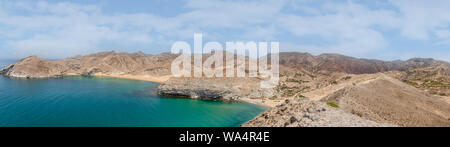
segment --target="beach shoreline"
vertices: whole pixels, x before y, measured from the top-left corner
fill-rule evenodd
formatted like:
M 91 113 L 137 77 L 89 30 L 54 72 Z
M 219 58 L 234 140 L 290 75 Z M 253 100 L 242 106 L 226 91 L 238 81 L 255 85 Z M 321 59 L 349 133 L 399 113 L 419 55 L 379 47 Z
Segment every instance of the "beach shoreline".
M 97 77 L 104 77 L 117 78 L 128 79 L 135 80 L 146 81 L 160 83 L 160 84 L 163 83 L 171 78 L 173 76 L 143 76 L 127 75 L 111 74 L 107 74 L 97 73 L 92 76 Z
M 160 84 L 161 84 L 169 80 L 172 76 L 168 75 L 169 76 L 143 76 L 129 75 L 109 74 L 97 73 L 92 75 L 92 77 L 100 77 L 124 79 L 135 80 L 141 81 L 154 82 Z M 269 108 L 272 108 L 282 103 L 282 101 L 280 100 L 271 100 L 267 98 L 260 98 L 256 99 L 252 98 L 239 98 L 237 101 L 250 103 L 261 106 Z M 67 76 L 81 76 L 81 75 L 73 73 L 68 73 L 64 75 Z
M 169 76 L 158 76 L 160 77 L 154 76 L 143 76 L 129 75 L 109 74 L 97 73 L 92 75 L 94 77 L 102 77 L 115 78 L 126 79 L 144 81 L 153 82 L 161 84 L 165 82 L 171 78 L 173 76 L 167 75 Z M 261 106 L 269 108 L 272 108 L 282 103 L 282 101 L 280 100 L 271 100 L 267 98 L 251 99 L 253 98 L 239 98 L 241 99 L 235 101 L 238 101 L 250 103 Z

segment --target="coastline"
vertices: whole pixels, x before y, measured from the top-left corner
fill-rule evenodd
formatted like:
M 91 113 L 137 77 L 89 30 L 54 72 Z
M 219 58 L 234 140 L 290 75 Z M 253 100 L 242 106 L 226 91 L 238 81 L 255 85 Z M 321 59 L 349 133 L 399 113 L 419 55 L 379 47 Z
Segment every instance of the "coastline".
M 92 76 L 97 77 L 104 77 L 119 78 L 136 80 L 153 82 L 160 83 L 160 84 L 163 83 L 171 78 L 173 76 L 162 76 L 158 77 L 152 76 L 142 76 L 128 75 L 108 74 L 97 73 Z M 259 105 L 265 107 L 272 108 L 282 103 L 282 101 L 280 100 L 271 100 L 266 98 L 258 99 L 244 98 L 240 98 L 240 99 L 236 101 L 240 101 L 254 104 Z
M 136 80 L 153 82 L 160 83 L 160 84 L 163 83 L 171 78 L 173 76 L 162 76 L 158 77 L 152 76 L 141 76 L 129 75 L 109 74 L 108 74 L 97 73 L 92 76 L 97 77 L 107 77 L 116 78 L 129 79 Z M 236 101 L 240 101 L 254 104 L 259 105 L 265 107 L 272 108 L 282 103 L 282 101 L 280 100 L 271 100 L 266 98 L 258 99 L 244 98 L 240 98 L 240 99 Z
M 173 76 L 167 75 L 169 76 L 144 76 L 128 75 L 110 74 L 96 73 L 91 76 L 96 77 L 104 77 L 113 78 L 126 79 L 144 81 L 153 82 L 161 84 L 165 82 L 171 78 Z M 269 108 L 272 108 L 282 103 L 282 101 L 280 100 L 271 100 L 267 98 L 251 99 L 253 98 L 239 98 L 241 99 L 235 101 L 238 101 L 245 102 L 254 104 Z M 79 74 L 69 73 L 68 73 L 64 76 L 79 76 Z
M 154 76 L 143 76 L 127 75 L 111 74 L 107 74 L 97 73 L 92 76 L 97 77 L 106 77 L 117 78 L 128 79 L 144 81 L 154 82 L 158 83 L 162 83 L 170 79 L 171 78 L 170 74 L 169 76 L 158 76 L 160 77 Z
M 97 77 L 104 77 L 119 78 L 137 80 L 144 81 L 155 82 L 160 84 L 163 83 L 171 78 L 173 76 L 162 76 L 158 77 L 150 76 L 141 76 L 129 75 L 107 74 L 97 73 L 92 76 Z M 282 101 L 280 100 L 271 100 L 267 98 L 258 99 L 244 98 L 240 98 L 240 99 L 236 101 L 240 101 L 254 104 L 259 105 L 265 107 L 272 108 L 282 103 Z

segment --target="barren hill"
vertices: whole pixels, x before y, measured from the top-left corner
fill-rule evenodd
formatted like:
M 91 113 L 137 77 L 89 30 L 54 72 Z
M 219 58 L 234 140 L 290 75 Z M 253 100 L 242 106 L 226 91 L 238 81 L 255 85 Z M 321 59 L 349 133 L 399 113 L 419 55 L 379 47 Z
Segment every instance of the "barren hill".
M 23 59 L 18 62 L 8 66 L 1 70 L 1 73 L 7 76 L 25 78 L 36 78 L 57 77 L 71 75 L 90 75 L 98 73 L 114 75 L 114 74 L 121 75 L 138 75 L 159 76 L 170 75 L 169 67 L 171 62 L 177 55 L 169 54 L 150 55 L 139 52 L 131 54 L 127 53 L 105 52 L 85 56 L 79 56 L 56 61 L 47 61 L 34 56 Z
M 320 99 L 320 101 L 327 102 L 333 102 L 339 106 L 342 110 L 376 122 L 394 124 L 401 126 L 450 126 L 450 104 L 441 100 L 438 98 L 427 94 L 417 89 L 399 81 L 386 76 L 382 74 L 376 74 L 380 76 L 372 80 L 345 87 Z
M 345 115 L 350 114 L 381 124 L 389 124 L 401 126 L 450 126 L 450 104 L 437 97 L 427 93 L 382 73 L 377 74 L 345 75 L 340 75 L 348 78 L 337 80 L 336 84 L 331 84 L 322 87 L 312 88 L 310 90 L 298 91 L 297 95 L 288 96 L 288 99 L 301 100 L 301 103 L 306 103 L 303 99 L 307 99 L 315 101 L 321 105 L 330 104 L 343 112 L 338 115 Z M 300 115 L 309 114 L 307 108 L 298 103 L 287 105 L 283 103 L 246 124 L 243 126 L 314 126 L 330 119 L 337 121 L 336 123 L 342 122 L 341 118 L 331 118 L 323 112 L 317 112 L 312 114 L 317 115 L 322 115 L 320 122 L 311 121 L 305 122 L 299 121 L 295 121 L 296 123 L 291 125 L 289 117 L 294 116 L 295 120 L 306 120 Z M 335 75 L 334 79 L 340 79 L 339 75 Z M 361 124 L 354 124 L 353 126 L 360 126 Z M 325 77 L 334 78 L 331 75 Z M 334 123 L 320 126 L 328 126 Z

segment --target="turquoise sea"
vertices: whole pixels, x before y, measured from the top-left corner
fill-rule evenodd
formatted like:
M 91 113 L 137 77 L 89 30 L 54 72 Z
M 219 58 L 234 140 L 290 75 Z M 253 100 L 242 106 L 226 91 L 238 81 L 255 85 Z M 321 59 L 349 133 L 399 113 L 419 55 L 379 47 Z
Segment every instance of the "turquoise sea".
M 35 79 L 31 80 L 15 79 L 0 76 L 0 126 L 13 127 L 11 126 L 31 127 L 35 126 L 66 127 L 73 127 L 84 126 L 91 127 L 102 126 L 125 127 L 132 126 L 147 127 L 235 127 L 251 119 L 260 113 L 266 110 L 267 108 L 248 103 L 240 102 L 236 102 L 230 103 L 218 101 L 209 101 L 175 98 L 165 97 L 161 97 L 154 94 L 154 89 L 159 85 L 156 83 L 124 79 L 108 78 L 97 78 L 71 77 L 56 79 Z

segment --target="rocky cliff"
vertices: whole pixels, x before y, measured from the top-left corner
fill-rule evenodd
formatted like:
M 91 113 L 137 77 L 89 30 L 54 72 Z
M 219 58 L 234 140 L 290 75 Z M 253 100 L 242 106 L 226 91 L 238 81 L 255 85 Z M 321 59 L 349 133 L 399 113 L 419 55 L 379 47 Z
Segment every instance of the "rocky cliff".
M 256 98 L 271 97 L 275 95 L 275 91 L 272 89 L 266 89 L 260 88 L 259 83 L 261 81 L 256 78 L 173 78 L 163 83 L 158 87 L 157 91 L 159 95 L 172 96 L 185 97 L 197 99 L 230 100 L 237 100 L 242 97 L 251 98 Z

